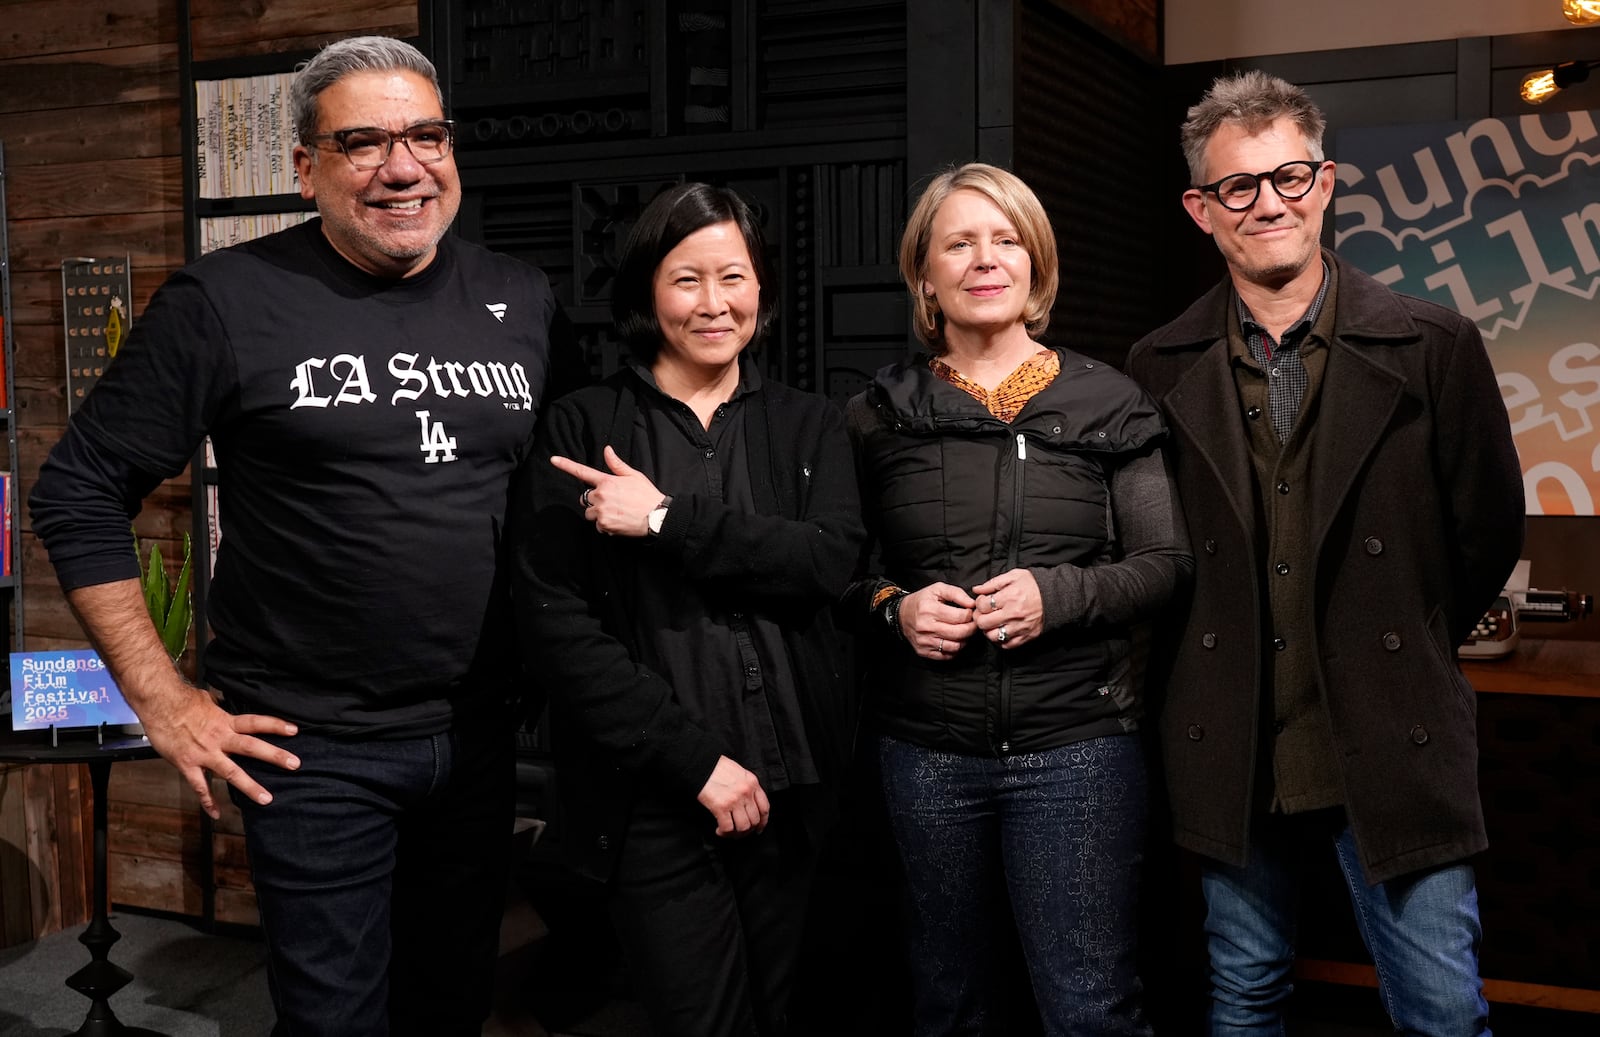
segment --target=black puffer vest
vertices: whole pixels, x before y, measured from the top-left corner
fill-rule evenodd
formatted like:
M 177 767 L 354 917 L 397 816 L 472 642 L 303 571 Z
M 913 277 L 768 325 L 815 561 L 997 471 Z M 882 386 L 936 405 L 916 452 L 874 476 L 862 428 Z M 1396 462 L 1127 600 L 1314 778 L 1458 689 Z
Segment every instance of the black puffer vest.
M 1008 424 L 993 417 L 977 400 L 931 373 L 925 357 L 881 369 L 868 389 L 850 402 L 848 418 L 856 449 L 869 525 L 877 533 L 884 576 L 909 591 L 940 581 L 970 589 L 1012 568 L 1046 569 L 1065 564 L 1086 567 L 1114 560 L 1109 482 L 1120 457 L 1144 449 L 1165 430 L 1151 399 L 1113 367 L 1059 349 L 1061 373 Z M 897 643 L 875 653 L 869 686 L 880 731 L 926 747 L 977 755 L 1040 751 L 1087 738 L 1132 730 L 1137 724 L 1136 694 L 1129 682 L 1127 631 L 1103 626 L 1093 630 L 1059 627 L 1019 648 L 1004 650 L 977 638 L 947 662 L 924 661 Z

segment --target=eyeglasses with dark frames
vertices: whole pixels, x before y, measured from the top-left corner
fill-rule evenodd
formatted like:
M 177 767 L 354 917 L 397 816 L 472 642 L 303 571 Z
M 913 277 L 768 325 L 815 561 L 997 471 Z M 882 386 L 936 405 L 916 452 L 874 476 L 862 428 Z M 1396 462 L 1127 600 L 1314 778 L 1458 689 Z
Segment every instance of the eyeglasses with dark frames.
M 1311 191 L 1322 168 L 1322 163 L 1305 160 L 1293 160 L 1281 164 L 1273 170 L 1259 173 L 1238 173 L 1227 175 L 1210 184 L 1194 185 L 1194 189 L 1214 194 L 1222 206 L 1231 211 L 1246 211 L 1256 203 L 1262 181 L 1270 182 L 1279 196 L 1288 201 L 1300 199 Z
M 453 120 L 431 120 L 418 123 L 398 132 L 376 127 L 351 128 L 313 135 L 307 143 L 319 144 L 331 141 L 356 169 L 367 170 L 380 168 L 389 160 L 395 141 L 403 141 L 412 156 L 421 164 L 432 164 L 441 161 L 451 153 L 455 128 Z

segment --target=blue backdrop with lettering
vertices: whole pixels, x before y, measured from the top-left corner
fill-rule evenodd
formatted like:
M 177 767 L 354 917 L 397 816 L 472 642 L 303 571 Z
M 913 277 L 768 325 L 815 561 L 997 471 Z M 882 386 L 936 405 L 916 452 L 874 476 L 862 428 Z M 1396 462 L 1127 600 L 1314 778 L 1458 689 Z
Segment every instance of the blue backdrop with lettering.
M 1436 301 L 1469 316 L 1482 331 L 1510 418 L 1524 472 L 1530 514 L 1595 515 L 1600 496 L 1600 303 L 1600 147 L 1594 112 L 1562 112 L 1478 120 L 1344 130 L 1337 134 L 1334 151 L 1340 185 L 1334 201 L 1336 247 L 1340 254 L 1398 291 Z
M 96 727 L 102 725 L 138 724 L 138 718 L 128 706 L 101 658 L 93 650 L 11 652 L 12 730 L 39 729 L 51 727 Z

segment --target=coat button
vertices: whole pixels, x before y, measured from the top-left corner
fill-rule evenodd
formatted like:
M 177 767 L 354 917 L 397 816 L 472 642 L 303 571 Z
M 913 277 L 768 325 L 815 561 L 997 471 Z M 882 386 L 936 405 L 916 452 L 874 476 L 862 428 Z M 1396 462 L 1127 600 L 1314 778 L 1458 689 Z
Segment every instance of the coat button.
M 1262 411 L 1259 406 L 1250 406 L 1245 413 L 1250 420 L 1257 420 L 1261 415 Z
M 601 835 L 596 838 L 596 845 L 599 850 L 604 851 L 609 850 L 609 838 L 605 835 Z
M 1274 650 L 1281 652 L 1285 650 L 1287 646 L 1284 638 L 1275 638 L 1273 642 L 1272 642 Z
M 1276 486 L 1277 492 L 1281 495 L 1287 495 L 1290 491 L 1290 484 L 1286 481 L 1279 481 Z
M 1382 642 L 1385 649 L 1392 652 L 1400 649 L 1402 642 L 1400 636 L 1396 633 L 1391 631 L 1383 635 Z
M 1203 546 L 1205 552 L 1209 555 L 1215 555 L 1217 550 L 1217 542 L 1213 539 L 1206 539 Z
M 1416 745 L 1420 746 L 1426 744 L 1429 739 L 1428 731 L 1421 725 L 1415 725 L 1410 732 L 1410 739 Z
M 1202 726 L 1198 724 L 1190 724 L 1187 729 L 1187 736 L 1190 741 L 1199 741 L 1203 739 L 1204 734 Z
M 1203 646 L 1208 649 L 1214 649 L 1217 643 L 1217 636 L 1211 632 L 1207 632 L 1202 636 L 1201 641 Z
M 1384 548 L 1383 542 L 1378 537 L 1369 537 L 1364 540 L 1364 548 L 1369 555 L 1374 556 L 1378 556 L 1383 552 Z
M 1275 567 L 1275 571 L 1280 575 L 1286 575 L 1292 570 L 1289 564 L 1285 562 L 1278 562 Z

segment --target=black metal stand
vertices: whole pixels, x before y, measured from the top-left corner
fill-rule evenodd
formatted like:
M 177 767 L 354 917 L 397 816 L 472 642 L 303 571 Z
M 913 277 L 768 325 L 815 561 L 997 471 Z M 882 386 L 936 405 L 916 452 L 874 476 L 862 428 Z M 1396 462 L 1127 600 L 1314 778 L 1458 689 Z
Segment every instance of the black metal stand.
M 165 1037 L 156 1031 L 126 1026 L 117 1019 L 107 1000 L 131 981 L 133 974 L 107 960 L 110 949 L 121 937 L 108 920 L 107 831 L 107 797 L 111 764 L 118 760 L 153 759 L 157 754 L 144 738 L 107 742 L 98 737 L 94 743 L 56 741 L 54 731 L 50 743 L 15 737 L 0 740 L 0 760 L 33 764 L 87 764 L 91 777 L 93 801 L 93 909 L 91 921 L 78 939 L 89 949 L 92 960 L 65 981 L 69 987 L 92 1001 L 84 1023 L 72 1037 Z
M 107 797 L 111 759 L 99 759 L 89 762 L 93 793 L 93 894 L 95 898 L 92 920 L 78 939 L 90 950 L 92 961 L 66 980 L 67 985 L 92 1001 L 88 1016 L 73 1037 L 162 1037 L 156 1031 L 126 1026 L 116 1018 L 108 999 L 132 980 L 132 974 L 108 960 L 109 949 L 120 939 L 120 933 L 110 924 L 107 909 Z

